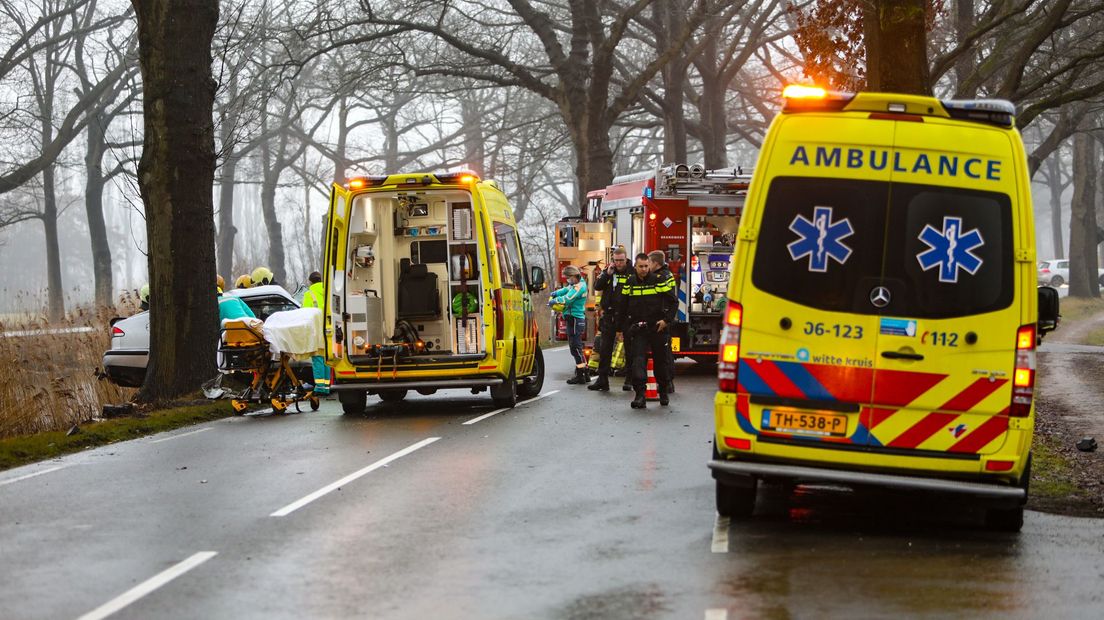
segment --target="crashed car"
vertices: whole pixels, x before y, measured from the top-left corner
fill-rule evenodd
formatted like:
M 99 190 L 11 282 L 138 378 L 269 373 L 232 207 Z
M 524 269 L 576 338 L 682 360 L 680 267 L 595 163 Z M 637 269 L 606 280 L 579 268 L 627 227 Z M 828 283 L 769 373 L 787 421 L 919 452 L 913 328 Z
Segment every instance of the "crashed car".
M 112 340 L 110 349 L 105 352 L 102 362 L 105 376 L 110 381 L 122 387 L 140 387 L 144 380 L 149 354 L 149 312 L 142 312 L 131 317 L 111 319 Z M 266 285 L 243 289 L 228 290 L 224 295 L 240 297 L 259 319 L 264 320 L 274 313 L 299 308 L 300 304 L 287 290 L 277 285 Z M 297 376 L 306 381 L 311 381 L 313 377 L 310 362 L 293 362 L 292 366 Z M 215 349 L 216 343 L 211 344 Z

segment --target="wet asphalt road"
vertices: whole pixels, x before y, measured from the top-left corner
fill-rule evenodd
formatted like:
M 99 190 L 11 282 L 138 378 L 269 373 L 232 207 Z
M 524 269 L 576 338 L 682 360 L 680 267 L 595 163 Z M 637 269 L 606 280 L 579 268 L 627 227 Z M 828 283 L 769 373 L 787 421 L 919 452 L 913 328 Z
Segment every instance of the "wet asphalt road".
M 335 401 L 325 401 L 320 412 L 268 417 L 238 417 L 0 473 L 0 618 L 116 617 L 121 618 L 740 618 L 929 616 L 934 617 L 1100 617 L 1104 610 L 1104 521 L 1029 513 L 1020 536 L 994 535 L 980 529 L 978 513 L 961 507 L 934 506 L 924 498 L 856 494 L 842 489 L 765 487 L 754 519 L 726 526 L 715 517 L 709 469 L 714 378 L 682 364 L 672 407 L 632 411 L 623 392 L 598 394 L 563 384 L 570 366 L 565 350 L 551 351 L 544 398 L 466 425 L 491 410 L 488 397 L 456 391 L 387 406 L 374 401 L 365 417 L 344 417 Z

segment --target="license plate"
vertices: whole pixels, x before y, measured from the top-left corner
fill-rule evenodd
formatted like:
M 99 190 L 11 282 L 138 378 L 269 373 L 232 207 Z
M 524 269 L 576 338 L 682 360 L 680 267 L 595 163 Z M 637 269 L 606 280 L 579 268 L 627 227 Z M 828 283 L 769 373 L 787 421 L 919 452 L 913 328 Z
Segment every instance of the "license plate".
M 763 430 L 768 430 L 796 434 L 823 436 L 846 436 L 847 430 L 847 417 L 843 415 L 787 410 L 763 410 Z
M 671 337 L 671 348 L 672 352 L 680 352 L 680 337 Z

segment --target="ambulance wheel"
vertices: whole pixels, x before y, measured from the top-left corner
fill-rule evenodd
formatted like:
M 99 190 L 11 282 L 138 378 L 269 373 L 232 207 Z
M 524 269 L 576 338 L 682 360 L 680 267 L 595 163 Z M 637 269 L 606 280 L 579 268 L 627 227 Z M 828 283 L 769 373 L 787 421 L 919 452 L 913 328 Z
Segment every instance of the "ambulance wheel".
M 518 398 L 523 399 L 528 399 L 536 397 L 542 389 L 544 381 L 545 369 L 543 354 L 539 347 L 535 349 L 534 360 L 533 373 L 529 376 L 527 381 L 522 383 L 518 388 Z
M 320 398 L 317 396 L 312 396 L 309 400 L 310 407 L 311 411 L 318 411 L 320 407 Z
M 379 390 L 378 395 L 383 402 L 397 402 L 402 401 L 406 396 L 409 390 L 401 389 Z
M 756 500 L 757 488 L 757 479 L 748 475 L 745 480 L 741 480 L 738 484 L 728 480 L 724 482 L 717 480 L 715 493 L 716 507 L 717 513 L 723 517 L 738 518 L 750 517 L 753 513 Z
M 499 385 L 490 387 L 490 392 L 494 406 L 498 408 L 514 408 L 517 402 L 518 390 L 515 371 L 512 367 L 509 375 L 505 381 Z
M 367 397 L 367 392 L 354 390 L 342 390 L 337 392 L 344 414 L 349 415 L 363 415 L 366 409 Z
M 1065 282 L 1064 278 L 1060 275 L 1056 275 L 1050 280 L 1050 285 L 1054 288 L 1058 288 L 1062 286 Z
M 1023 523 L 1024 506 L 1030 486 L 1032 463 L 1032 458 L 1029 454 L 1026 466 L 1019 485 L 1025 492 L 1024 501 L 1019 505 L 1012 508 L 990 508 L 985 511 L 985 527 L 992 531 L 1010 533 L 1017 533 L 1022 529 Z

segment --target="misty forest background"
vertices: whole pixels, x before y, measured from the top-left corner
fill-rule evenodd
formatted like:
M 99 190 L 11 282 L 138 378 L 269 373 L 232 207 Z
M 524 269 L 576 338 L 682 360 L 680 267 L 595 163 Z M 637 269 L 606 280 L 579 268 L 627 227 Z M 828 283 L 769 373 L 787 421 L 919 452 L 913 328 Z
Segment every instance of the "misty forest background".
M 899 62 L 882 54 L 869 26 L 876 10 L 896 3 L 849 0 L 719 2 L 715 0 L 526 0 L 369 2 L 316 0 L 222 0 L 214 40 L 216 170 L 214 188 L 217 271 L 229 281 L 263 264 L 291 291 L 317 268 L 330 183 L 361 174 L 466 168 L 500 182 L 515 208 L 529 261 L 546 266 L 551 262 L 553 222 L 578 211 L 584 192 L 605 186 L 614 176 L 674 161 L 704 164 L 707 168 L 750 167 L 786 83 L 807 81 L 850 90 L 891 83 Z M 147 281 L 146 226 L 136 173 L 143 146 L 142 91 L 135 14 L 126 0 L 0 0 L 0 262 L 0 316 L 46 315 L 55 320 L 83 305 L 111 306 Z M 911 0 L 922 8 L 927 63 L 918 70 L 927 89 L 942 98 L 998 97 L 1013 100 L 1030 158 L 1040 259 L 1066 256 L 1085 264 L 1099 252 L 1104 222 L 1104 3 L 1097 0 Z M 1094 277 L 1070 294 L 1098 296 Z

